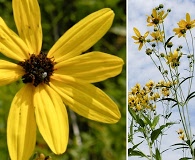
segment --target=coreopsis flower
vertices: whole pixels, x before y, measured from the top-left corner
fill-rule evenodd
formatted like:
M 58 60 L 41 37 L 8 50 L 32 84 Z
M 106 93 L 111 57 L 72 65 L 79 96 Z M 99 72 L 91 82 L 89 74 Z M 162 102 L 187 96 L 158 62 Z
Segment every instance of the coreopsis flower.
M 172 30 L 176 33 L 174 34 L 179 36 L 177 37 L 180 38 L 181 36 L 185 37 L 186 33 L 186 29 L 184 28 L 175 28 Z
M 147 18 L 147 22 L 148 22 L 147 26 L 156 26 L 161 23 L 162 23 L 164 19 L 165 19 L 168 14 L 169 13 L 165 13 L 164 10 L 158 11 L 155 9 L 153 9 L 152 12 L 151 16 L 148 16 Z
M 180 63 L 179 60 L 181 56 L 179 54 L 177 50 L 176 50 L 172 53 L 173 52 L 168 53 L 170 54 L 164 57 L 167 59 L 167 64 L 169 64 L 173 69 L 178 66 L 179 66 Z
M 149 32 L 148 30 L 143 36 L 142 36 L 138 29 L 134 27 L 133 29 L 135 34 L 136 34 L 136 36 L 132 36 L 133 39 L 137 41 L 133 43 L 139 44 L 138 50 L 142 50 L 140 49 L 144 46 L 143 45 L 146 41 L 146 37 L 148 36 Z
M 183 134 L 184 132 L 184 130 L 180 128 L 177 132 L 179 134 Z
M 123 60 L 115 56 L 96 51 L 83 54 L 82 53 L 87 50 L 97 42 L 108 30 L 112 25 L 114 14 L 112 10 L 107 8 L 100 10 L 89 15 L 71 28 L 59 39 L 47 53 L 41 52 L 42 44 L 42 35 L 41 18 L 39 6 L 37 0 L 13 0 L 13 14 L 19 36 L 8 27 L 2 18 L 0 18 L 0 52 L 6 56 L 16 61 L 16 63 L 4 60 L 0 60 L 0 86 L 5 85 L 22 78 L 24 85 L 15 96 L 12 102 L 8 118 L 7 127 L 7 138 L 9 153 L 12 160 L 28 160 L 34 150 L 36 139 L 36 129 L 37 127 L 50 148 L 56 154 L 60 154 L 66 151 L 69 135 L 69 128 L 68 117 L 66 107 L 68 107 L 80 115 L 92 120 L 107 123 L 116 123 L 120 118 L 120 112 L 116 104 L 101 90 L 89 83 L 101 81 L 119 74 L 122 70 Z
M 182 140 L 186 139 L 185 138 L 185 134 L 183 133 L 178 137 Z
M 151 41 L 158 41 L 163 42 L 164 34 L 164 32 L 162 31 L 157 31 L 153 32 L 150 34 L 153 38 Z
M 155 84 L 153 80 L 149 80 L 146 84 L 145 86 L 149 89 L 147 90 L 152 90 Z
M 177 23 L 179 27 L 180 28 L 175 28 L 172 30 L 176 33 L 174 34 L 179 36 L 177 37 L 181 37 L 181 36 L 185 37 L 185 35 L 186 31 L 191 29 L 191 28 L 195 27 L 195 20 L 191 20 L 190 14 L 188 13 L 186 13 L 186 20 L 183 19 L 181 20 Z
M 183 129 L 180 129 L 176 132 L 179 134 L 179 138 L 182 140 L 186 139 L 185 138 L 185 134 Z
M 170 91 L 169 88 L 165 87 L 163 87 L 162 89 L 161 87 L 161 92 L 164 97 L 168 97 L 170 95 Z

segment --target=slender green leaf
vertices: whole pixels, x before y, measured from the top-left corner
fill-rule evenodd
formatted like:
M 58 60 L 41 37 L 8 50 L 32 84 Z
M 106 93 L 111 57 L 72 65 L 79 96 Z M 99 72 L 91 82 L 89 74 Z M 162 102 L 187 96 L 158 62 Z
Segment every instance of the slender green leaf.
M 152 124 L 149 118 L 143 114 L 142 115 L 144 118 L 146 126 L 148 123 L 151 127 Z
M 136 121 L 136 115 L 135 111 L 134 111 L 131 109 L 129 109 L 129 112 L 134 120 Z
M 151 134 L 151 139 L 153 145 L 154 142 L 162 132 L 162 129 L 161 128 L 154 130 Z
M 136 122 L 142 127 L 146 126 L 145 125 L 144 121 L 138 116 L 140 115 L 136 115 Z
M 171 98 L 163 98 L 159 101 L 167 100 L 168 101 L 172 101 L 178 103 L 175 99 Z
M 195 90 L 194 92 L 190 93 L 187 97 L 185 101 L 185 103 L 191 99 L 191 98 L 195 97 Z
M 180 145 L 185 146 L 189 146 L 187 144 L 183 143 L 177 143 L 170 146 L 176 146 Z
M 140 145 L 143 141 L 141 141 L 141 142 L 135 145 L 131 148 L 128 149 L 129 152 L 131 152 Z
M 168 46 L 167 45 L 174 36 L 169 37 L 171 38 L 167 38 L 169 39 L 165 42 L 165 46 L 164 47 Z
M 156 160 L 162 160 L 161 155 L 158 149 L 159 148 L 156 148 L 156 152 L 155 157 L 156 155 Z
M 164 117 L 167 119 L 171 116 L 172 112 L 168 114 Z
M 158 123 L 159 121 L 160 115 L 156 115 L 158 116 L 155 116 L 153 121 L 152 124 L 151 128 L 154 129 Z
M 189 76 L 189 77 L 183 79 L 185 80 L 182 80 L 179 84 L 179 86 L 184 82 L 190 78 L 193 78 L 193 76 Z
M 189 149 L 189 147 L 179 147 L 174 149 L 173 148 L 173 152 L 174 150 L 185 149 Z
M 188 160 L 193 158 L 188 157 L 184 157 L 179 159 L 180 160 Z
M 130 154 L 129 152 L 129 148 L 128 151 L 128 156 L 132 157 L 130 156 L 135 156 L 148 157 L 142 152 L 137 150 L 133 150 Z

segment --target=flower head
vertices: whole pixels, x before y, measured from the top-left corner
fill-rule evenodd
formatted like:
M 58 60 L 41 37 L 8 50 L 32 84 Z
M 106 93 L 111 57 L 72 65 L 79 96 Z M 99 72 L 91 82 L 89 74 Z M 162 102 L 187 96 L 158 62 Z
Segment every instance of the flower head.
M 67 31 L 53 46 L 47 54 L 41 51 L 42 45 L 42 35 L 41 18 L 39 6 L 37 0 L 13 0 L 13 10 L 14 18 L 19 35 L 15 34 L 5 23 L 0 17 L 0 52 L 6 56 L 17 61 L 17 63 L 9 62 L 5 60 L 0 60 L 0 86 L 8 84 L 21 78 L 24 84 L 15 96 L 12 102 L 8 118 L 7 131 L 7 135 L 8 147 L 11 159 L 16 160 L 28 160 L 34 150 L 36 139 L 36 129 L 37 127 L 50 148 L 56 155 L 65 152 L 67 146 L 69 135 L 69 130 L 68 117 L 66 107 L 68 107 L 80 115 L 92 120 L 107 123 L 116 123 L 120 118 L 120 112 L 116 104 L 101 90 L 90 83 L 98 82 L 117 75 L 122 71 L 123 60 L 115 56 L 100 52 L 90 52 L 85 54 L 81 54 L 95 44 L 108 30 L 112 25 L 114 14 L 112 10 L 107 8 L 96 11 L 80 21 Z
M 162 32 L 158 30 L 159 31 L 152 32 L 150 35 L 154 38 L 150 41 L 158 41 L 163 42 L 164 33 L 162 30 Z
M 186 20 L 183 19 L 181 20 L 177 23 L 179 27 L 180 28 L 174 28 L 173 31 L 174 31 L 177 36 L 178 34 L 178 37 L 182 37 L 181 36 L 185 37 L 185 35 L 186 31 L 191 29 L 191 28 L 195 27 L 195 20 L 192 20 L 191 22 L 191 18 L 189 13 L 186 13 Z
M 167 59 L 167 64 L 169 64 L 173 69 L 178 66 L 179 66 L 180 62 L 179 60 L 181 56 L 179 55 L 177 50 L 176 50 L 172 53 L 173 52 L 168 53 L 170 54 L 164 57 Z
M 147 26 L 156 26 L 161 23 L 162 23 L 164 19 L 165 19 L 168 14 L 163 11 L 164 10 L 158 11 L 155 9 L 153 9 L 152 12 L 151 16 L 148 16 L 147 20 L 148 24 Z
M 139 44 L 139 48 L 137 49 L 142 50 L 140 49 L 144 46 L 143 45 L 146 41 L 146 40 L 147 35 L 148 37 L 149 31 L 148 31 L 142 36 L 137 28 L 134 27 L 133 29 L 135 34 L 136 34 L 136 36 L 132 36 L 133 39 L 137 41 L 138 42 L 133 42 Z

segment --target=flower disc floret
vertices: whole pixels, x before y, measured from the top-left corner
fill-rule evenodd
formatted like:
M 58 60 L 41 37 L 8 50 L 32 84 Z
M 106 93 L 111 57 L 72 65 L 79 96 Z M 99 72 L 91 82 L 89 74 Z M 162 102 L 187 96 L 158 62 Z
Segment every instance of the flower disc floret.
M 41 52 L 39 55 L 31 54 L 30 58 L 24 61 L 19 62 L 18 65 L 22 66 L 24 68 L 25 72 L 25 73 L 22 77 L 23 84 L 24 83 L 32 83 L 35 87 L 39 85 L 41 83 L 49 84 L 50 80 L 50 76 L 52 75 L 54 70 L 54 66 L 55 62 L 50 58 L 47 58 L 47 56 L 45 53 Z

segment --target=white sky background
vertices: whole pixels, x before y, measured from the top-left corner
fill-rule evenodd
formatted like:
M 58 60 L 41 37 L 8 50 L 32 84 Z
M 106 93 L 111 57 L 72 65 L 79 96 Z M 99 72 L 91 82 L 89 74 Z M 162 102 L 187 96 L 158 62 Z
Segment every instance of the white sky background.
M 167 37 L 174 35 L 173 31 L 172 33 L 173 28 L 178 28 L 177 22 L 182 19 L 185 19 L 186 12 L 190 13 L 191 19 L 195 19 L 195 0 L 127 0 L 127 4 L 128 12 L 127 10 L 128 17 L 127 21 L 128 39 L 128 53 L 127 51 L 128 57 L 128 91 L 132 87 L 138 82 L 143 86 L 146 82 L 152 79 L 157 82 L 162 79 L 157 69 L 152 63 L 150 58 L 145 53 L 145 48 L 143 47 L 141 51 L 138 51 L 138 44 L 134 44 L 134 40 L 131 37 L 134 35 L 133 28 L 134 27 L 138 28 L 142 35 L 147 31 L 148 31 L 146 19 L 147 15 L 151 15 L 152 9 L 160 4 L 163 4 L 166 11 L 170 7 L 171 11 L 168 16 L 165 20 L 165 29 L 169 35 Z M 169 147 L 172 144 L 182 142 L 178 138 L 176 131 L 181 126 L 176 125 L 167 132 L 168 136 L 164 136 L 163 146 L 161 146 L 165 149 Z M 179 160 L 182 156 L 182 151 L 175 151 L 169 150 L 163 154 L 163 160 Z M 191 121 L 193 128 L 195 128 L 195 123 L 193 123 L 195 120 L 195 105 L 190 105 Z M 183 51 L 185 51 L 185 42 L 183 38 L 178 41 L 177 35 L 174 42 L 174 38 L 173 41 L 175 49 L 178 45 L 183 44 Z M 179 119 L 177 112 L 175 110 L 171 116 L 174 121 Z M 142 158 L 130 157 L 129 156 L 129 160 L 139 160 Z M 143 145 L 142 148 L 143 150 L 147 150 L 146 146 Z M 185 61 L 181 65 L 185 66 Z M 195 133 L 195 129 L 193 129 L 193 133 Z M 195 92 L 195 89 L 191 90 Z M 195 31 L 193 35 L 195 36 Z M 182 70 L 185 68 L 184 66 Z

